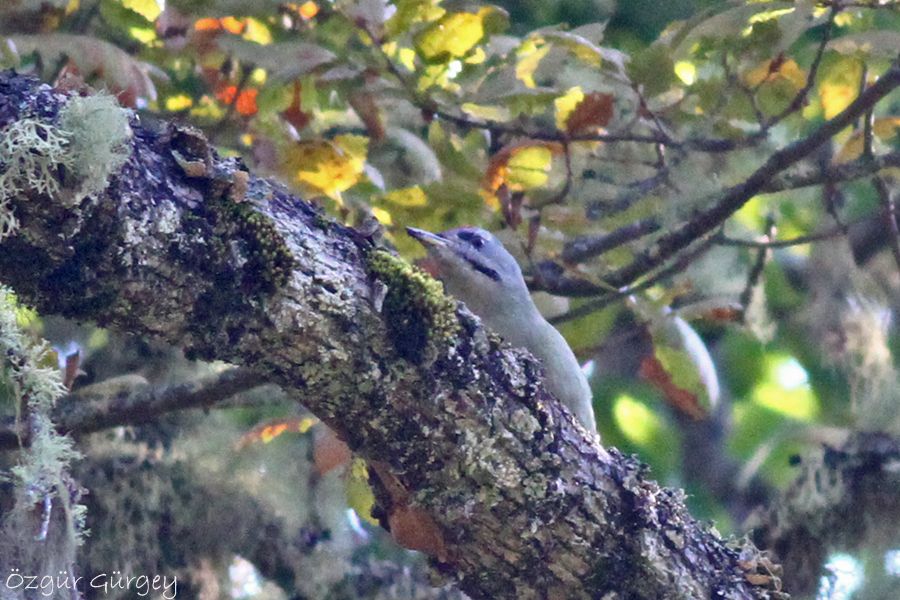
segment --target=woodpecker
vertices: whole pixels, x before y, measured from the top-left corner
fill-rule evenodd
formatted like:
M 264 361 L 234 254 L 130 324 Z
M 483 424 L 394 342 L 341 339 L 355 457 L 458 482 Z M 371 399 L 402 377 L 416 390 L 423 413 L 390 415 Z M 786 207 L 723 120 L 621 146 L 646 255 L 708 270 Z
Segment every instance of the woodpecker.
M 407 226 L 407 232 L 427 249 L 430 257 L 437 263 L 438 276 L 443 282 L 447 292 L 460 300 L 490 328 L 512 345 L 525 348 L 543 363 L 545 385 L 549 392 L 569 408 L 578 420 L 591 434 L 598 435 L 592 404 L 592 393 L 588 382 L 574 354 L 561 334 L 543 318 L 531 298 L 518 263 L 497 238 L 485 230 L 469 227 L 453 229 L 437 234 Z

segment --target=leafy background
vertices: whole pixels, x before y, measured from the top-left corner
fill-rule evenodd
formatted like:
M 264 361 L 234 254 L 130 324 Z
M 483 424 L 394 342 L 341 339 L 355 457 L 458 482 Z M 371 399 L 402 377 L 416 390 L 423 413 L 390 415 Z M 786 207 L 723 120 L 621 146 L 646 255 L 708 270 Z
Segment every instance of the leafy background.
M 723 225 L 660 268 L 612 285 L 607 278 L 757 168 L 776 148 L 805 135 L 844 110 L 896 58 L 900 43 L 900 15 L 895 2 L 794 2 L 538 0 L 489 4 L 432 0 L 273 1 L 42 0 L 0 6 L 0 61 L 73 90 L 87 85 L 106 90 L 144 118 L 187 122 L 203 130 L 223 153 L 239 155 L 255 170 L 272 175 L 350 225 L 382 228 L 384 241 L 412 260 L 422 252 L 402 231 L 406 224 L 436 231 L 471 223 L 497 232 L 526 268 L 540 301 L 591 372 L 597 416 L 604 442 L 639 455 L 663 484 L 686 488 L 694 515 L 711 519 L 722 532 L 743 532 L 748 515 L 795 479 L 806 455 L 859 429 L 900 433 L 894 321 L 898 305 L 898 269 L 883 235 L 853 233 L 881 220 L 883 197 L 869 178 L 757 195 Z M 326 480 L 338 449 L 311 417 L 287 409 L 270 390 L 266 407 L 224 410 L 182 443 L 213 473 L 240 472 L 245 481 L 287 504 L 293 487 L 266 475 L 308 449 Z M 895 92 L 872 111 L 869 126 L 848 127 L 797 168 L 802 176 L 898 149 L 898 97 Z M 32 315 L 23 323 L 53 341 L 61 357 L 80 349 L 85 372 L 81 386 L 118 374 L 95 366 L 122 340 L 89 326 L 76 327 Z M 200 370 L 162 350 L 130 366 L 151 382 L 178 380 Z M 360 469 L 342 465 L 344 484 L 336 484 L 365 519 L 368 498 Z M 580 252 L 578 242 L 635 231 L 602 251 Z M 893 569 L 881 553 L 852 569 Z M 829 597 L 842 597 L 833 577 L 822 584 Z M 377 535 L 376 530 L 354 524 L 355 536 Z M 879 177 L 890 183 L 897 173 L 887 169 Z M 770 249 L 774 240 L 797 240 Z M 242 435 L 240 451 L 229 445 Z

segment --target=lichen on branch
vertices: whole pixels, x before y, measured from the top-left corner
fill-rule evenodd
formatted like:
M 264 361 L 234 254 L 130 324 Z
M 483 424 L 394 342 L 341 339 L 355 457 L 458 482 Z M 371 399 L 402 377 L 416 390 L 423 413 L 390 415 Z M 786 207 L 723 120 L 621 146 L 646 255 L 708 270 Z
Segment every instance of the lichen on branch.
M 389 333 L 395 348 L 402 357 L 415 363 L 428 361 L 434 354 L 427 351 L 429 344 L 439 340 L 445 342 L 458 332 L 459 326 L 455 313 L 456 303 L 444 293 L 442 284 L 421 270 L 383 249 L 375 249 L 368 255 L 369 270 L 387 287 L 383 303 L 383 310 L 387 321 Z
M 33 116 L 21 118 L 0 129 L 0 240 L 15 232 L 18 222 L 9 205 L 14 196 L 29 192 L 58 198 L 64 205 L 73 206 L 87 196 L 101 192 L 108 183 L 109 177 L 119 170 L 129 154 L 126 144 L 131 137 L 131 129 L 128 122 L 128 112 L 120 108 L 112 96 L 97 95 L 72 98 L 59 112 L 55 123 Z M 72 178 L 61 187 L 61 179 Z

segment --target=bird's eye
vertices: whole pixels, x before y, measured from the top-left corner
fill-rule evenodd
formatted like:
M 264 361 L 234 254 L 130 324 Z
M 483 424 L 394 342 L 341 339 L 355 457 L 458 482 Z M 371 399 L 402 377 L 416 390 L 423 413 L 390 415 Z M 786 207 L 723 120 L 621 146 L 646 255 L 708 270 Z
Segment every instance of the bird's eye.
M 462 230 L 457 233 L 457 235 L 460 239 L 469 242 L 475 249 L 480 249 L 484 246 L 485 242 L 484 238 L 483 238 L 475 232 L 470 230 Z

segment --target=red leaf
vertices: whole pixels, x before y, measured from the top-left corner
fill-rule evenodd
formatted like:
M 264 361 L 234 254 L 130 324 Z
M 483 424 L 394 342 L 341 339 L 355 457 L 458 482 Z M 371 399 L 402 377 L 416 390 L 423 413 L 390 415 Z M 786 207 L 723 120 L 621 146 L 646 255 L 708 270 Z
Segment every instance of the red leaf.
M 352 457 L 352 453 L 346 443 L 339 439 L 334 431 L 329 428 L 322 428 L 317 434 L 314 439 L 313 446 L 313 458 L 316 469 L 320 475 L 324 475 L 334 469 L 348 464 Z
M 592 92 L 583 98 L 568 117 L 566 121 L 566 130 L 571 136 L 583 133 L 591 133 L 608 124 L 612 119 L 614 112 L 613 95 L 599 92 Z
M 660 361 L 654 356 L 645 356 L 641 363 L 639 371 L 640 375 L 662 392 L 664 398 L 672 407 L 696 420 L 700 420 L 706 417 L 706 412 L 700 404 L 699 400 L 695 394 L 676 385 Z
M 446 545 L 441 530 L 429 514 L 420 508 L 409 506 L 395 506 L 388 518 L 388 522 L 392 537 L 402 547 L 423 552 L 443 562 L 447 562 L 447 554 Z
M 281 116 L 299 131 L 307 126 L 311 119 L 311 115 L 302 109 L 301 96 L 301 91 L 302 87 L 300 82 L 296 81 L 294 84 L 292 101 L 289 107 L 282 112 Z

